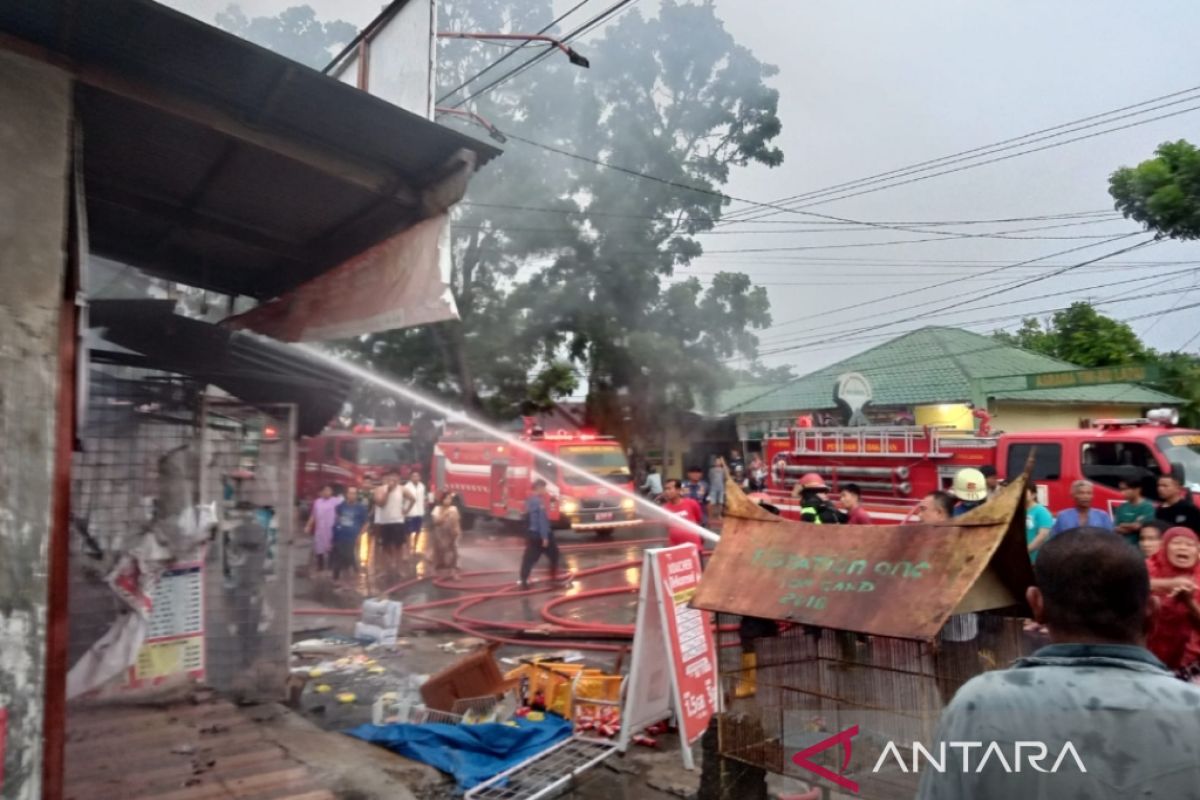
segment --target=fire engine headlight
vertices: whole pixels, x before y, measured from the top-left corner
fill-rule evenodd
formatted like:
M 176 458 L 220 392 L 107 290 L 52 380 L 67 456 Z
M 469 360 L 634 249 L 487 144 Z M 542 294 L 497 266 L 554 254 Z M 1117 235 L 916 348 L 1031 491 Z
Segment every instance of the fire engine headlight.
M 578 512 L 580 508 L 578 501 L 570 498 L 565 498 L 560 500 L 559 507 L 560 512 L 566 514 L 574 514 Z
M 634 511 L 636 505 L 634 499 L 630 498 L 623 498 L 621 501 L 621 506 L 622 510 L 626 512 L 630 512 Z

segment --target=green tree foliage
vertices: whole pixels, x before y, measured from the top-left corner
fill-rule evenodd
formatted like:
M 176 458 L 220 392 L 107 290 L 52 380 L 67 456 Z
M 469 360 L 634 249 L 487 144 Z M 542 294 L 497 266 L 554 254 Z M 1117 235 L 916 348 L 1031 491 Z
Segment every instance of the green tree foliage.
M 1086 302 L 1079 302 L 1047 319 L 1026 318 L 1017 332 L 996 331 L 993 336 L 1002 342 L 1063 360 L 1082 367 L 1099 367 L 1130 364 L 1155 364 L 1160 368 L 1161 378 L 1153 387 L 1188 401 L 1182 410 L 1183 422 L 1191 427 L 1200 426 L 1200 356 L 1184 353 L 1160 353 L 1146 346 L 1129 325 L 1101 314 Z
M 1185 140 L 1162 143 L 1156 150 L 1156 157 L 1145 161 L 1133 168 L 1123 167 L 1112 173 L 1109 182 L 1109 191 L 1115 201 L 1116 207 L 1127 217 L 1135 220 L 1163 236 L 1183 240 L 1200 239 L 1200 150 Z
M 315 69 L 320 69 L 327 65 L 335 54 L 338 47 L 349 43 L 357 33 L 355 26 L 342 20 L 321 22 L 309 5 L 289 7 L 276 16 L 248 18 L 237 4 L 230 4 L 224 11 L 217 14 L 215 20 L 218 26 L 232 33 Z
M 996 338 L 1022 348 L 1054 357 L 1084 367 L 1100 367 L 1144 362 L 1149 353 L 1130 326 L 1099 313 L 1088 302 L 1076 302 L 1068 309 L 1056 313 L 1044 323 L 1035 318 L 1026 318 L 1016 333 L 996 332 Z
M 769 144 L 778 132 L 777 93 L 763 82 L 775 72 L 734 41 L 716 17 L 711 3 L 689 4 L 666 1 L 654 18 L 632 10 L 601 34 L 573 43 L 591 59 L 592 69 L 581 70 L 556 53 L 468 105 L 512 137 L 504 155 L 477 175 L 455 218 L 453 290 L 463 323 L 373 336 L 360 347 L 377 367 L 415 377 L 424 386 L 500 417 L 541 405 L 587 381 L 590 422 L 631 442 L 661 431 L 663 418 L 732 383 L 724 359 L 754 355 L 758 341 L 750 331 L 770 324 L 767 295 L 743 274 L 722 273 L 707 286 L 677 273 L 702 251 L 694 234 L 712 227 L 726 202 L 719 196 L 637 178 L 523 143 L 518 136 L 717 193 L 733 167 L 751 163 L 777 165 L 783 155 Z M 536 30 L 554 15 L 549 1 L 514 4 L 493 0 L 468 0 L 444 6 L 444 26 L 462 31 Z M 504 52 L 482 42 L 443 41 L 438 74 L 443 94 L 497 59 Z M 452 103 L 537 51 L 529 48 L 443 104 Z

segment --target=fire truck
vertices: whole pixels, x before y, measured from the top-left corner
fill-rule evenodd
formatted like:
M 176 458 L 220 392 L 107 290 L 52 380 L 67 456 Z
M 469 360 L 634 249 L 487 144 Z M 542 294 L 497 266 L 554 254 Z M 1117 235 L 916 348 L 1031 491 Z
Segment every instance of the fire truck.
M 959 469 L 992 465 L 1002 480 L 1021 474 L 1033 454 L 1032 481 L 1036 486 L 1039 500 L 1053 512 L 1072 506 L 1071 482 L 1087 478 L 1094 486 L 1094 507 L 1111 512 L 1124 500 L 1118 488 L 1122 479 L 1148 483 L 1165 474 L 1175 474 L 1193 491 L 1200 490 L 1200 431 L 1177 428 L 1178 413 L 1167 409 L 1153 411 L 1144 419 L 1093 419 L 1080 428 L 1025 432 L 979 437 L 936 427 L 903 426 L 826 428 L 796 426 L 785 435 L 766 438 L 764 456 L 770 466 L 767 495 L 785 516 L 797 517 L 800 506 L 790 495 L 801 475 L 814 472 L 826 479 L 834 496 L 845 483 L 856 483 L 862 491 L 865 508 L 880 522 L 893 523 L 911 518 L 918 500 L 930 491 L 949 489 Z
M 434 447 L 431 484 L 438 489 L 447 488 L 458 495 L 464 528 L 469 528 L 479 517 L 517 522 L 524 517 L 524 506 L 534 480 L 541 478 L 547 482 L 550 520 L 554 528 L 611 533 L 614 529 L 639 525 L 634 501 L 617 490 L 633 491 L 632 476 L 624 450 L 615 439 L 588 432 L 544 432 L 527 420 L 521 439 L 537 449 L 539 456 L 500 439 L 484 437 L 469 431 L 447 432 Z M 602 479 L 606 485 L 599 485 L 556 464 L 550 457 L 556 457 Z
M 330 429 L 316 436 L 303 439 L 300 444 L 297 495 L 303 502 L 310 502 L 327 483 L 337 487 L 356 486 L 361 488 L 379 481 L 387 472 L 397 471 L 403 480 L 413 468 L 419 468 L 419 459 L 412 440 L 410 426 L 400 425 L 394 428 L 378 429 L 371 425 L 363 424 L 344 430 Z

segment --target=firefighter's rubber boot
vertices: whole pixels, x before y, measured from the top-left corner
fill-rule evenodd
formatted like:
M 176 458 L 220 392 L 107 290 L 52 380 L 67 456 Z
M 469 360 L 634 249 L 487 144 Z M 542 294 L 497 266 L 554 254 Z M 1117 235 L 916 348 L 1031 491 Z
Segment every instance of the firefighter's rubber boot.
M 757 660 L 755 652 L 742 653 L 741 662 L 741 670 L 738 683 L 735 690 L 735 697 L 739 699 L 755 696 L 757 687 Z

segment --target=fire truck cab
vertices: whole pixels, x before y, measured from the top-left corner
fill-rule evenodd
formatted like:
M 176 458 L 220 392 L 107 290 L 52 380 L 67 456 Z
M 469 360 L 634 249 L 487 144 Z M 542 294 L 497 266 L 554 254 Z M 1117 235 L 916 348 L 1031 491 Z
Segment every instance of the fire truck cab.
M 606 533 L 618 528 L 640 525 L 634 501 L 617 490 L 633 491 L 632 476 L 623 447 L 615 439 L 590 433 L 561 431 L 548 434 L 527 423 L 521 439 L 539 450 L 539 456 L 499 439 L 487 438 L 466 430 L 448 433 L 435 445 L 431 481 L 437 489 L 447 488 L 457 494 L 465 528 L 481 517 L 519 522 L 524 516 L 524 507 L 534 480 L 541 478 L 547 482 L 549 518 L 556 528 Z M 607 485 L 598 485 L 559 466 L 555 457 L 603 479 Z
M 1200 491 L 1200 432 L 1173 427 L 1178 415 L 1165 410 L 1152 412 L 1146 419 L 1097 419 L 1078 429 L 1061 429 L 976 437 L 940 428 L 899 426 L 835 428 L 795 427 L 786 435 L 765 439 L 765 455 L 771 467 L 767 492 L 787 517 L 796 515 L 800 505 L 789 496 L 800 476 L 811 471 L 824 476 L 835 496 L 841 486 L 853 482 L 861 488 L 866 509 L 881 522 L 894 523 L 909 518 L 917 501 L 930 491 L 950 489 L 955 473 L 966 467 L 994 466 L 1001 480 L 1019 476 L 1033 453 L 1032 479 L 1040 501 L 1055 513 L 1071 505 L 1070 484 L 1084 478 L 1094 485 L 1094 507 L 1111 512 L 1124 500 L 1118 486 L 1122 480 L 1139 481 L 1146 485 L 1149 499 L 1157 499 L 1149 485 L 1163 474 L 1177 474 L 1190 489 Z
M 403 425 L 387 429 L 377 429 L 370 425 L 357 425 L 349 430 L 330 429 L 316 436 L 303 439 L 300 445 L 298 487 L 298 497 L 306 503 L 317 496 L 322 486 L 329 484 L 342 488 L 349 486 L 363 487 L 377 482 L 388 472 L 397 471 L 403 480 L 413 468 L 418 468 L 418 457 L 412 441 L 410 426 Z

